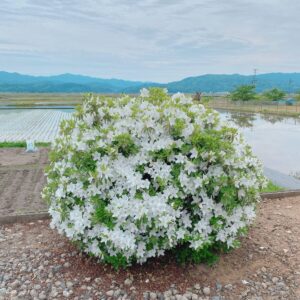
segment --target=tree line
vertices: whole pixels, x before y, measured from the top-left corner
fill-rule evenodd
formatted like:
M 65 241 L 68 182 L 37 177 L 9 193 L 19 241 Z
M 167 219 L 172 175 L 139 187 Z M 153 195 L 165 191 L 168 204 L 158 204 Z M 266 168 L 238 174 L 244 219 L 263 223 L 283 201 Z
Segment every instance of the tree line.
M 274 89 L 267 90 L 260 94 L 256 93 L 255 89 L 255 85 L 241 85 L 236 88 L 236 89 L 232 91 L 230 95 L 230 99 L 234 101 L 245 101 L 258 100 L 262 100 L 277 101 L 283 99 L 287 94 L 286 92 L 282 90 L 277 88 L 272 88 Z M 295 95 L 294 99 L 300 101 L 300 91 L 298 91 Z

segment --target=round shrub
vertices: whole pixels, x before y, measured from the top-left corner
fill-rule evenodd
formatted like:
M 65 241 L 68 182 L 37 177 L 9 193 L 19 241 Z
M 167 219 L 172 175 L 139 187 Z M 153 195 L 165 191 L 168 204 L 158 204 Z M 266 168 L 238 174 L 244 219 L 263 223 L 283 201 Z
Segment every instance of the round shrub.
M 237 245 L 237 239 L 245 230 L 255 216 L 255 206 L 259 198 L 259 190 L 265 183 L 261 165 L 237 129 L 233 125 L 220 121 L 219 113 L 205 107 L 180 93 L 170 96 L 164 90 L 153 88 L 149 90 L 143 89 L 139 97 L 124 96 L 117 98 L 88 96 L 74 114 L 73 118 L 62 123 L 60 133 L 54 144 L 50 157 L 51 161 L 47 171 L 48 181 L 43 193 L 49 204 L 49 211 L 52 217 L 51 225 L 80 246 L 82 250 L 118 267 L 125 266 L 134 262 L 143 263 L 149 258 L 162 255 L 169 249 L 175 249 L 181 258 L 197 261 L 213 258 L 213 250 L 221 247 L 230 248 Z

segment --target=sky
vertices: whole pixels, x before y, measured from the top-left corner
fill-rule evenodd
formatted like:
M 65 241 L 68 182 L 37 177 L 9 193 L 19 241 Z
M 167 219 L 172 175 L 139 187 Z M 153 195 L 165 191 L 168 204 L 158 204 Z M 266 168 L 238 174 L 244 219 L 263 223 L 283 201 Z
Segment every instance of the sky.
M 81 74 L 105 78 L 118 78 L 143 81 L 168 82 L 188 77 L 211 73 L 216 74 L 252 74 L 255 67 L 259 73 L 278 72 L 300 72 L 300 23 L 299 18 L 300 0 L 142 0 L 0 0 L 0 70 L 35 75 L 49 75 L 65 73 Z

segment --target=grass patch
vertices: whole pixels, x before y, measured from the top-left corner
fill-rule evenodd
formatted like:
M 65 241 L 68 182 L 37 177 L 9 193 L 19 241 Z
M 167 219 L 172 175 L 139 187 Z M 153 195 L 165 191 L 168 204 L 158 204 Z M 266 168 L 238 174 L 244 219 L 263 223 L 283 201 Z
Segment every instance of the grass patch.
M 26 148 L 26 142 L 24 141 L 20 141 L 16 142 L 0 142 L 0 148 Z M 38 147 L 50 147 L 51 143 L 43 142 L 38 142 L 34 144 Z
M 268 183 L 267 187 L 266 187 L 260 191 L 262 192 L 260 193 L 269 193 L 282 191 L 286 190 L 284 188 L 277 185 L 270 181 L 268 181 Z

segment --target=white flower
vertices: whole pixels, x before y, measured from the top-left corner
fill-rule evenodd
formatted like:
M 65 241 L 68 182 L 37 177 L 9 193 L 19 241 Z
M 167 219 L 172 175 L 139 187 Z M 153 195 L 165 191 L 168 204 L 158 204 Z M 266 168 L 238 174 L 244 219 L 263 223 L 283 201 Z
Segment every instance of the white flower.
M 143 87 L 140 91 L 140 93 L 141 97 L 145 97 L 143 98 L 149 97 L 150 94 L 148 89 L 144 88 Z
M 186 232 L 183 228 L 179 228 L 176 234 L 177 234 L 177 237 L 179 240 L 184 238 L 184 237 L 186 233 Z
M 93 124 L 94 120 L 94 116 L 91 114 L 86 114 L 84 117 L 84 121 L 90 126 Z
M 55 193 L 55 197 L 60 198 L 64 197 L 65 195 L 64 189 L 63 186 L 59 186 Z
M 180 99 L 185 99 L 185 95 L 182 93 L 177 92 L 177 94 L 176 92 L 173 96 L 172 94 L 172 100 L 178 99 L 182 100 Z
M 185 128 L 184 129 L 182 133 L 183 137 L 187 138 L 192 134 L 194 130 L 194 126 L 191 124 L 187 124 L 189 125 Z
M 193 148 L 190 153 L 191 153 L 191 158 L 197 158 L 198 157 L 198 153 L 197 149 Z

